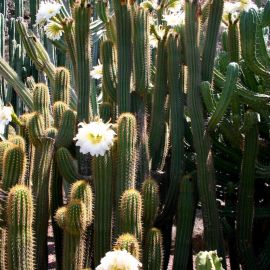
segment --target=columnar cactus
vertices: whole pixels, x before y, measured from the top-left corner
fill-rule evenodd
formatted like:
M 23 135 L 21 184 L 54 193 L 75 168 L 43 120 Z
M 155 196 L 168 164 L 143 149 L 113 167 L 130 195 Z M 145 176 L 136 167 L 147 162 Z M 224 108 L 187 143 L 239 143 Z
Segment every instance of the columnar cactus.
M 219 258 L 216 251 L 201 251 L 196 255 L 195 262 L 196 266 L 196 270 L 224 270 L 221 263 L 222 259 L 223 258 Z
M 32 195 L 30 189 L 23 185 L 15 185 L 10 191 L 8 196 L 7 205 L 8 234 L 7 245 L 8 258 L 7 262 L 9 270 L 17 269 L 26 270 L 35 270 L 35 265 L 34 246 L 35 248 L 34 239 L 33 228 L 34 208 Z
M 137 190 L 133 189 L 129 189 L 124 192 L 121 198 L 120 203 L 120 213 L 121 221 L 120 226 L 122 234 L 123 233 L 130 233 L 134 235 L 140 242 L 142 239 L 142 199 L 140 194 Z

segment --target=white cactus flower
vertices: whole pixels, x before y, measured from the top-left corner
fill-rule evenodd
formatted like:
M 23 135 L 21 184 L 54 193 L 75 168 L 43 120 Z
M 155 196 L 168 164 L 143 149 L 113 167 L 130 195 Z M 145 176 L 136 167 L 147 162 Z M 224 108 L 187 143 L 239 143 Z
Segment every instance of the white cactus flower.
M 103 74 L 102 75 L 102 71 L 103 65 L 99 62 L 100 63 L 92 68 L 94 69 L 90 72 L 90 76 L 95 79 L 101 79 Z
M 12 121 L 12 118 L 13 108 L 8 106 L 3 106 L 1 110 L 0 108 L 0 134 L 3 135 L 5 131 L 5 127 Z
M 80 147 L 80 152 L 84 154 L 90 153 L 93 156 L 100 156 L 98 155 L 104 156 L 105 152 L 108 151 L 113 144 L 113 139 L 116 134 L 111 128 L 111 124 L 105 123 L 104 124 L 100 118 L 100 120 L 91 122 L 88 124 L 80 122 L 78 132 L 74 140 L 77 140 L 76 145 Z
M 116 270 L 114 269 L 121 270 L 139 270 L 142 265 L 137 259 L 125 250 L 114 250 L 116 251 L 111 251 L 106 253 L 105 257 L 101 259 L 101 264 L 95 268 L 97 269 L 95 270 Z
M 184 17 L 183 12 L 171 12 L 171 13 L 163 15 L 163 20 L 166 21 L 167 25 L 173 27 L 181 24 L 182 22 L 183 24 Z
M 64 32 L 62 26 L 58 23 L 51 21 L 44 27 L 45 33 L 47 37 L 48 38 L 52 40 L 59 40 Z
M 46 1 L 41 1 L 38 12 L 37 11 L 36 18 L 36 24 L 40 24 L 41 25 L 48 21 L 59 13 L 62 6 L 62 4 L 58 3 L 59 2 L 44 0 Z

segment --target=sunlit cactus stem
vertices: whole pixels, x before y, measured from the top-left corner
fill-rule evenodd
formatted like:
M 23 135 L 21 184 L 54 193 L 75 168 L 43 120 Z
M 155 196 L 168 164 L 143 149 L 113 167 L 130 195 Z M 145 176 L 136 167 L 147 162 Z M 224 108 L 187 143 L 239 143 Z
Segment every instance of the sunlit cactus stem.
M 94 157 L 92 161 L 93 175 L 94 179 L 95 193 L 94 232 L 94 256 L 95 264 L 97 265 L 106 252 L 111 251 L 112 239 L 112 222 L 111 224 L 112 214 L 113 192 L 112 193 L 113 182 L 113 178 L 112 163 L 113 163 L 111 150 L 106 152 L 104 156 Z
M 194 146 L 197 156 L 197 183 L 200 199 L 202 203 L 203 221 L 204 221 L 206 246 L 210 249 L 217 249 L 219 254 L 223 256 L 224 254 L 224 248 L 223 239 L 216 200 L 215 177 L 209 135 L 205 132 L 203 110 L 200 93 L 201 73 L 201 66 L 198 43 L 197 44 L 198 8 L 198 1 L 185 1 L 185 31 L 186 57 L 188 69 L 188 81 L 189 87 L 187 99 L 188 108 L 191 119 L 191 124 Z
M 13 270 L 17 269 L 24 270 L 34 270 L 35 261 L 34 252 L 34 236 L 32 227 L 33 223 L 34 208 L 32 195 L 30 189 L 23 185 L 15 185 L 10 191 L 8 197 L 7 205 L 8 221 L 8 249 L 8 270 Z

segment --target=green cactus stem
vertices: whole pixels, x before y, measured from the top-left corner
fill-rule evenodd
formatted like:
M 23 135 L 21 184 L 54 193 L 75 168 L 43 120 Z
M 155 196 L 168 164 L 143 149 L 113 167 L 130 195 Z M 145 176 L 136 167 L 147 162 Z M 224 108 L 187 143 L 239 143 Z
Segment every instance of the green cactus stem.
M 141 191 L 143 202 L 144 207 L 143 216 L 143 222 L 145 230 L 146 231 L 151 227 L 152 227 L 154 223 L 157 216 L 160 202 L 159 193 L 159 188 L 157 183 L 154 179 L 150 178 L 148 178 L 143 182 Z
M 20 146 L 14 145 L 5 151 L 4 154 L 2 172 L 1 187 L 4 191 L 8 192 L 10 188 L 11 188 L 18 183 L 23 183 L 26 169 L 26 155 L 24 151 Z
M 124 192 L 121 198 L 120 203 L 120 210 L 121 222 L 120 226 L 122 234 L 123 233 L 129 233 L 133 234 L 140 242 L 142 239 L 142 200 L 141 195 L 137 190 L 133 189 L 129 189 Z
M 34 236 L 32 227 L 33 223 L 34 208 L 32 195 L 30 189 L 23 185 L 16 185 L 11 189 L 9 193 L 7 202 L 8 224 L 8 234 L 7 249 L 8 253 L 7 256 L 8 270 L 34 270 L 35 261 L 34 252 Z
M 205 231 L 205 239 L 207 248 L 212 249 L 217 249 L 219 254 L 224 254 L 224 248 L 223 239 L 216 201 L 216 196 L 215 177 L 209 136 L 205 131 L 203 113 L 202 103 L 200 95 L 201 73 L 201 69 L 199 49 L 197 42 L 198 10 L 198 1 L 191 2 L 186 0 L 185 5 L 185 38 L 186 58 L 188 69 L 188 81 L 189 87 L 187 99 L 188 108 L 191 119 L 191 124 L 194 146 L 197 156 L 197 183 L 200 199 L 202 203 L 203 219 Z
M 216 251 L 201 251 L 196 255 L 195 262 L 196 266 L 196 270 L 224 270 L 221 263 L 222 259 L 223 258 L 219 258 Z
M 245 136 L 244 149 L 241 169 L 240 180 L 239 192 L 238 197 L 238 202 L 236 214 L 237 226 L 237 235 L 236 233 L 238 252 L 241 263 L 245 269 L 257 269 L 252 243 L 252 233 L 254 213 L 254 192 L 255 170 L 256 159 L 257 155 L 258 141 L 258 130 L 257 125 L 259 117 L 258 113 L 252 112 L 247 112 L 245 115 L 244 128 Z
M 183 269 L 187 269 L 189 260 L 191 255 L 191 246 L 193 227 L 195 218 L 195 214 L 197 201 L 196 190 L 196 186 L 193 178 L 185 177 L 181 179 L 180 190 L 178 201 L 177 216 L 177 228 L 175 244 L 175 248 L 173 268 L 174 270 Z
M 33 195 L 35 199 L 36 211 L 34 225 L 34 229 L 36 240 L 36 245 L 38 248 L 35 253 L 36 263 L 38 269 L 43 270 L 48 269 L 48 258 L 47 239 L 47 235 L 49 216 L 49 202 L 50 170 L 53 156 L 54 146 L 54 140 L 50 138 L 41 138 L 40 143 L 35 149 L 34 157 L 33 166 L 31 174 L 31 181 L 33 185 Z
M 71 184 L 77 180 L 80 179 L 80 176 L 76 167 L 74 163 L 74 159 L 72 157 L 70 153 L 67 148 L 61 147 L 56 151 L 56 158 L 57 164 L 59 171 L 62 176 L 67 182 Z
M 68 105 L 69 105 L 70 95 L 70 75 L 69 70 L 63 67 L 57 67 L 55 71 L 55 76 L 53 93 L 53 97 L 54 103 L 58 101 L 61 101 Z
M 131 16 L 127 1 L 117 0 L 113 0 L 113 6 L 115 14 L 115 19 L 117 39 L 116 43 L 117 51 L 117 104 L 119 109 L 119 113 L 130 112 L 131 101 L 130 90 L 130 86 L 132 63 L 132 50 L 131 35 L 132 31 L 131 20 Z
M 50 98 L 49 91 L 48 87 L 44 84 L 43 83 L 39 83 L 35 85 L 33 92 L 33 96 L 34 110 L 38 113 L 43 116 L 45 127 L 46 130 L 49 126 L 50 128 L 50 120 L 51 122 L 50 115 Z
M 163 269 L 163 242 L 162 235 L 160 230 L 156 228 L 152 228 L 147 232 L 146 239 L 144 257 L 144 269 L 146 270 L 150 270 Z

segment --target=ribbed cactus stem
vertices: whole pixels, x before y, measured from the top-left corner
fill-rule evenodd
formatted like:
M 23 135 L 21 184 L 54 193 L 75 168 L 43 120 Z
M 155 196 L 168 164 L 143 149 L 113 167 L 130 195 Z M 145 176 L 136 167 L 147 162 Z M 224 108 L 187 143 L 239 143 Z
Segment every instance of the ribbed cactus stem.
M 133 234 L 140 242 L 142 239 L 142 200 L 141 195 L 137 190 L 133 189 L 129 189 L 124 192 L 121 198 L 119 207 L 120 209 L 121 222 L 120 226 L 122 234 L 123 233 L 129 233 Z
M 238 23 L 230 23 L 228 27 L 228 35 L 227 46 L 229 57 L 230 62 L 239 62 L 240 55 L 240 51 L 239 36 Z
M 156 228 L 152 228 L 147 232 L 146 239 L 144 257 L 144 269 L 146 270 L 150 270 L 163 269 L 163 241 L 162 234 L 160 230 Z
M 34 211 L 33 200 L 32 195 L 30 189 L 23 185 L 16 185 L 11 189 L 9 193 L 7 202 L 8 224 L 8 248 L 7 246 L 8 254 L 7 253 L 8 261 L 8 269 L 11 270 L 19 269 L 22 270 L 34 270 L 35 261 L 34 252 L 34 237 L 32 228 Z
M 104 156 L 94 157 L 92 161 L 93 174 L 95 190 L 95 194 L 94 233 L 94 257 L 95 263 L 97 266 L 101 259 L 107 252 L 111 250 L 112 225 L 111 221 L 112 215 L 112 208 L 111 208 L 113 201 L 112 184 L 113 178 L 112 163 L 113 163 L 111 151 L 107 151 Z
M 139 260 L 140 260 L 141 255 L 141 251 L 139 243 L 135 236 L 131 234 L 127 233 L 120 235 L 117 239 L 114 245 L 114 249 L 119 250 L 125 250 L 129 252 L 132 255 Z
M 64 111 L 61 119 L 57 137 L 56 139 L 56 143 L 57 147 L 63 146 L 64 147 L 69 147 L 72 143 L 75 136 L 76 122 L 76 115 L 74 111 L 69 109 L 68 109 Z
M 45 132 L 45 126 L 44 119 L 42 115 L 38 113 L 34 113 L 27 122 L 27 125 L 30 142 L 35 146 L 36 146 L 40 145 L 41 141 L 41 138 L 44 136 Z
M 3 164 L 4 156 L 5 151 L 13 146 L 13 143 L 9 141 L 1 141 L 0 144 L 0 179 L 2 179 Z
M 52 162 L 54 146 L 54 140 L 49 138 L 42 138 L 40 144 L 35 148 L 35 152 L 32 171 L 31 176 L 31 181 L 33 185 L 33 195 L 35 199 L 36 211 L 34 224 L 34 228 L 36 240 L 36 244 L 38 248 L 36 251 L 35 257 L 37 262 L 37 269 L 43 270 L 48 269 L 48 258 L 47 239 L 47 235 L 49 216 L 49 186 L 51 162 Z
M 64 113 L 68 108 L 67 104 L 61 101 L 58 101 L 54 103 L 53 107 L 53 111 L 54 125 L 57 128 L 61 127 L 60 126 L 61 120 Z
M 80 0 L 74 4 L 73 15 L 74 13 L 75 27 L 75 35 L 76 51 L 77 75 L 78 83 L 77 81 L 78 90 L 77 88 L 78 96 L 78 105 L 77 103 L 78 121 L 80 122 L 84 121 L 89 122 L 90 113 L 89 109 L 90 105 L 90 56 L 91 58 L 90 49 L 90 23 L 91 9 L 86 0 Z
M 24 152 L 26 149 L 26 144 L 25 139 L 21 136 L 17 135 L 12 137 L 8 140 L 12 143 L 16 145 L 21 147 L 23 150 Z
M 238 202 L 236 216 L 237 214 L 237 242 L 238 252 L 240 259 L 241 263 L 245 269 L 255 269 L 257 268 L 255 260 L 255 257 L 252 245 L 252 235 L 254 212 L 254 192 L 255 170 L 256 159 L 257 155 L 258 143 L 258 131 L 257 124 L 259 120 L 259 115 L 254 112 L 247 112 L 245 115 L 244 128 L 245 136 L 244 149 L 241 169 L 240 180 L 239 192 L 238 197 Z
M 53 93 L 53 98 L 54 102 L 61 101 L 68 105 L 69 105 L 70 95 L 70 75 L 69 70 L 63 67 L 57 67 L 55 71 L 55 77 Z
M 196 206 L 197 202 L 196 190 L 196 186 L 193 178 L 185 177 L 181 179 L 180 190 L 178 201 L 177 213 L 176 218 L 177 216 L 177 228 L 175 244 L 175 248 L 173 268 L 174 270 L 183 269 L 187 269 L 190 257 L 190 254 L 192 250 L 191 247 L 192 235 L 194 223 Z
M 189 113 L 191 118 L 191 124 L 194 146 L 197 156 L 197 166 L 198 182 L 197 182 L 200 199 L 202 203 L 203 218 L 205 231 L 206 246 L 210 249 L 217 249 L 219 254 L 224 255 L 224 251 L 223 240 L 216 201 L 216 191 L 213 164 L 210 141 L 207 133 L 205 133 L 202 103 L 200 95 L 201 70 L 199 50 L 197 42 L 197 32 L 198 20 L 197 16 L 198 8 L 198 1 L 185 1 L 185 38 L 186 58 L 188 69 L 188 81 L 189 87 L 187 100 Z
M 76 199 L 81 201 L 85 204 L 86 208 L 86 224 L 87 226 L 91 224 L 93 220 L 93 192 L 91 187 L 89 183 L 85 180 L 79 180 L 72 184 L 72 185 L 70 193 L 70 198 L 71 200 L 75 200 Z
M 129 8 L 127 1 L 114 0 L 113 5 L 115 13 L 116 26 L 117 38 L 116 44 L 117 48 L 117 102 L 119 109 L 119 113 L 130 112 L 131 101 L 130 90 L 130 86 L 132 63 L 132 50 L 131 35 L 132 31 L 131 22 L 131 16 Z
M 37 84 L 36 84 L 34 89 L 33 92 L 33 96 L 34 110 L 42 115 L 44 119 L 45 127 L 46 128 L 50 127 L 50 120 L 51 122 L 50 115 L 50 100 L 49 91 L 48 87 L 45 84 L 39 83 Z
M 11 188 L 18 183 L 23 183 L 24 181 L 25 172 L 26 168 L 26 155 L 24 151 L 20 146 L 15 145 L 5 151 L 4 154 L 2 172 L 2 183 L 1 187 L 4 191 L 8 192 L 10 188 Z
M 159 193 L 159 188 L 157 183 L 154 179 L 148 178 L 143 183 L 141 192 L 143 201 L 144 208 L 143 215 L 143 221 L 144 227 L 146 231 L 151 227 L 153 226 L 155 219 L 157 216 L 160 202 Z
M 61 213 L 57 213 L 58 219 L 61 223 L 59 225 L 64 227 L 64 237 L 63 260 L 63 265 L 62 269 L 71 270 L 80 270 L 83 268 L 84 254 L 85 249 L 84 236 L 86 228 L 86 205 L 79 200 L 72 200 L 65 209 L 61 208 Z
M 148 11 L 144 9 L 137 9 L 134 13 L 133 29 L 134 33 L 133 37 L 134 51 L 133 53 L 134 57 L 135 88 L 137 92 L 144 96 L 147 93 L 150 76 L 150 69 L 151 65 L 150 63 L 151 59 L 150 54 L 150 45 L 149 43 L 150 27 Z
M 210 9 L 208 19 L 207 29 L 202 58 L 202 80 L 211 82 L 212 81 L 212 77 L 214 65 L 215 56 L 218 37 L 218 34 L 222 16 L 223 11 L 223 7 L 224 1 L 222 0 L 213 0 L 210 5 Z
M 70 153 L 67 148 L 61 147 L 56 151 L 56 157 L 57 165 L 61 175 L 62 175 L 67 182 L 71 184 L 72 183 L 79 179 L 80 179 L 80 175 L 78 174 L 77 169 L 74 163 L 74 159 L 72 157 Z
M 216 251 L 201 251 L 196 255 L 195 262 L 196 266 L 196 270 L 224 270 L 224 269 L 221 262 L 223 258 L 219 258 Z
M 150 156 L 152 160 L 152 168 L 157 169 L 160 165 L 162 161 L 163 157 L 163 152 L 165 137 L 165 103 L 167 80 L 166 57 L 167 59 L 165 46 L 166 40 L 166 35 L 163 39 L 158 42 L 157 54 L 156 61 L 156 70 L 153 97 L 151 116 L 150 131 L 149 140 Z
M 116 81 L 116 76 L 114 68 L 113 53 L 113 42 L 109 40 L 108 40 L 101 42 L 101 56 L 103 67 L 103 71 L 102 69 L 103 75 L 102 82 L 104 89 L 104 91 L 113 102 L 116 102 L 117 98 Z

